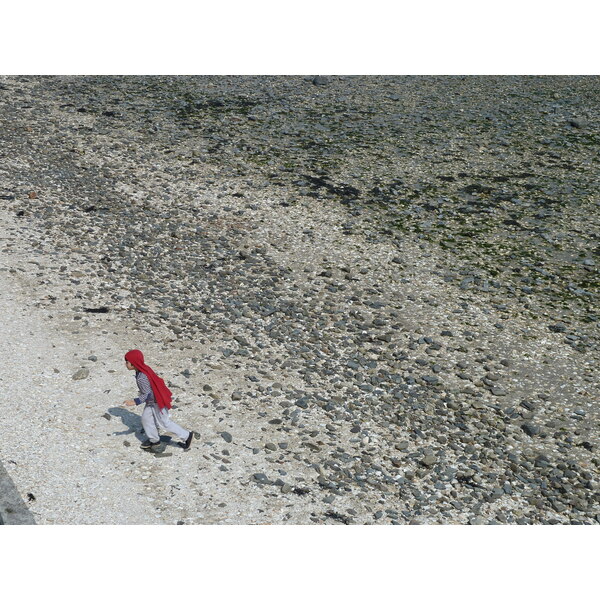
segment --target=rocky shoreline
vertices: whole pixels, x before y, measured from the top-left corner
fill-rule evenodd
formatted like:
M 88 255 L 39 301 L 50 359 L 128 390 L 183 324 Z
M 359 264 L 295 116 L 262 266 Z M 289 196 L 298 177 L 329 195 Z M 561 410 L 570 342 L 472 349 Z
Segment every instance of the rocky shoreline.
M 21 277 L 33 305 L 69 336 L 100 328 L 151 344 L 182 400 L 180 408 L 201 436 L 184 469 L 186 478 L 207 467 L 215 481 L 229 489 L 238 514 L 229 514 L 227 522 L 332 523 L 592 524 L 600 521 L 598 435 L 598 206 L 598 77 L 5 77 L 0 80 L 1 153 L 0 200 L 13 228 L 3 255 L 27 247 L 30 260 L 5 267 L 4 276 Z M 205 522 L 190 491 L 184 523 Z M 243 511 L 260 500 L 262 518 Z

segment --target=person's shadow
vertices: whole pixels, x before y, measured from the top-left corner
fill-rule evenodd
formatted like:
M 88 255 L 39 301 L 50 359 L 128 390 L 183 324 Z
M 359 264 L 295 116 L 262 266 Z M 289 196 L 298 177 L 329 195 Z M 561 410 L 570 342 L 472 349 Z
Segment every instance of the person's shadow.
M 129 435 L 134 434 L 137 439 L 141 442 L 145 441 L 147 437 L 143 429 L 140 416 L 122 407 L 118 406 L 107 409 L 108 414 L 120 418 L 122 422 L 127 428 L 126 430 L 112 433 L 114 435 Z M 160 440 L 163 446 L 171 445 L 172 439 L 170 436 L 164 435 L 160 435 Z
M 135 434 L 136 437 L 141 443 L 145 438 L 140 416 L 122 407 L 113 407 L 108 409 L 108 413 L 113 416 L 120 418 L 122 422 L 127 428 L 125 431 L 114 432 L 114 435 L 126 435 Z

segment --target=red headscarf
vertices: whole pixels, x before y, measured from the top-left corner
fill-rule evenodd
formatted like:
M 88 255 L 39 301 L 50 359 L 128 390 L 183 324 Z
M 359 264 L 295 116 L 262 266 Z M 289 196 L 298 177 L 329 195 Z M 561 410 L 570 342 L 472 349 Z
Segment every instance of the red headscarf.
M 144 357 L 142 351 L 133 349 L 126 353 L 124 358 L 132 364 L 136 370 L 142 372 L 147 375 L 159 409 L 167 408 L 171 409 L 171 400 L 172 394 L 162 379 L 155 373 L 153 369 L 144 363 Z

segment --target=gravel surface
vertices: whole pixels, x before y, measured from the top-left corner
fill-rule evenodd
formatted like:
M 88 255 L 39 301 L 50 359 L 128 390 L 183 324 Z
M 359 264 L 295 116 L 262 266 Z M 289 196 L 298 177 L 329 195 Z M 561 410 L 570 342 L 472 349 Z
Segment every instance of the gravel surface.
M 8 423 L 0 442 L 0 459 L 38 523 L 182 523 L 475 524 L 598 523 L 598 268 L 598 77 L 3 77 L 0 81 L 0 182 L 2 331 L 2 407 Z M 120 406 L 137 391 L 121 356 L 137 346 L 175 392 L 174 421 L 199 433 L 188 453 L 166 436 L 164 453 L 140 451 L 140 411 Z

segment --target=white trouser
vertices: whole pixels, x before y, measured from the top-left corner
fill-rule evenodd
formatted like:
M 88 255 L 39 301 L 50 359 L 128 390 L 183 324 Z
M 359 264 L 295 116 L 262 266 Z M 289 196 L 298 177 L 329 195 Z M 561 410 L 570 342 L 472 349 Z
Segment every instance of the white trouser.
M 170 419 L 168 409 L 164 408 L 160 411 L 158 405 L 154 404 L 150 405 L 146 404 L 141 417 L 143 429 L 151 442 L 156 444 L 160 439 L 158 428 L 160 427 L 174 434 L 179 437 L 184 441 L 186 441 L 190 433 Z

